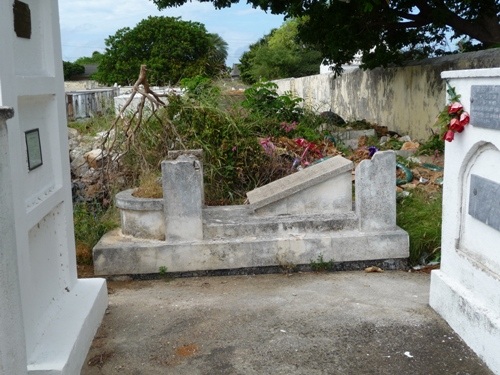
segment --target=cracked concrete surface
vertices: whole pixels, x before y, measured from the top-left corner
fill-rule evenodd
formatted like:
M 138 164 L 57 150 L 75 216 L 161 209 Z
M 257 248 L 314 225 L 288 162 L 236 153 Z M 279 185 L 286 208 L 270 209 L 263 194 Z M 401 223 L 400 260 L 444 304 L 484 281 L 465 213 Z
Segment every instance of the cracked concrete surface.
M 109 282 L 109 308 L 88 355 L 82 371 L 84 375 L 107 374 L 309 374 L 372 374 L 473 375 L 492 374 L 481 361 L 428 305 L 429 275 L 399 271 L 369 273 L 355 272 L 280 274 L 252 276 L 232 276 L 189 278 L 169 280 Z

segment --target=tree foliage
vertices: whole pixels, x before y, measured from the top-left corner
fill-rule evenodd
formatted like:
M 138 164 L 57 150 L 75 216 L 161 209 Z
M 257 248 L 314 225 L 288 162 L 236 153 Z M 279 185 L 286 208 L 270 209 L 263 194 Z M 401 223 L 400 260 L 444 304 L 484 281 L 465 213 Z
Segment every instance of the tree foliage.
M 79 64 L 67 61 L 63 61 L 63 72 L 64 78 L 65 80 L 69 80 L 76 76 L 83 74 L 85 71 L 85 67 Z
M 76 64 L 85 65 L 94 64 L 98 66 L 102 58 L 103 54 L 98 51 L 94 51 L 90 57 L 88 56 L 81 57 L 76 60 L 75 61 Z
M 293 19 L 284 23 L 279 29 L 275 29 L 256 43 L 251 45 L 249 51 L 245 52 L 241 58 L 240 70 L 242 79 L 244 82 L 252 84 L 260 80 L 269 80 L 290 77 L 301 77 L 318 73 L 319 66 L 323 58 L 321 52 L 300 41 L 298 37 L 298 28 L 301 21 L 298 19 Z
M 131 29 L 127 27 L 119 30 L 105 40 L 106 48 L 99 64 L 98 70 L 94 77 L 100 82 L 110 84 L 114 83 L 129 84 L 135 81 L 137 72 L 142 64 L 147 65 L 149 82 L 154 85 L 160 85 L 178 82 L 181 78 L 199 75 L 205 75 L 211 77 L 218 75 L 225 69 L 225 59 L 227 55 L 227 45 L 219 35 L 208 33 L 203 24 L 197 22 L 183 21 L 179 18 L 169 17 L 149 17 L 137 24 L 135 28 Z
M 499 0 L 309 0 L 248 0 L 252 5 L 275 14 L 284 14 L 289 17 L 309 16 L 308 20 L 299 29 L 300 38 L 305 42 L 314 43 L 328 60 L 335 63 L 337 71 L 340 71 L 340 65 L 350 62 L 358 51 L 363 52 L 362 67 L 371 68 L 400 62 L 409 59 L 444 54 L 446 50 L 446 35 L 452 33 L 452 38 L 471 41 L 475 48 L 488 48 L 500 46 L 500 5 Z M 160 8 L 183 5 L 188 0 L 152 0 Z M 200 0 L 210 1 L 218 8 L 227 7 L 240 0 Z

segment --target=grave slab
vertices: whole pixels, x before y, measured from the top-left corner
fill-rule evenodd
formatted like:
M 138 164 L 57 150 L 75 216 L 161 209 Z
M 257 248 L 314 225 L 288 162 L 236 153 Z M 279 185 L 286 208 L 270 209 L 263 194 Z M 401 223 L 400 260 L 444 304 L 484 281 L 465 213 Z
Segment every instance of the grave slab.
M 320 256 L 327 261 L 332 260 L 340 270 L 346 264 L 370 265 L 383 264 L 393 268 L 405 267 L 408 254 L 408 234 L 393 223 L 389 227 L 386 223 L 376 226 L 377 230 L 361 228 L 359 215 L 352 208 L 352 162 L 341 157 L 332 158 L 255 190 L 249 193 L 250 205 L 216 207 L 205 207 L 201 205 L 201 176 L 196 167 L 196 157 L 192 153 L 162 163 L 164 187 L 164 210 L 166 223 L 172 220 L 182 224 L 176 236 L 171 235 L 177 228 L 166 226 L 166 241 L 128 237 L 119 229 L 106 234 L 93 249 L 95 275 L 155 274 L 165 267 L 170 272 L 180 273 L 199 272 L 232 272 L 239 269 L 278 268 L 284 264 L 307 265 Z M 377 156 L 373 162 L 377 166 L 382 165 L 389 168 L 379 168 L 376 178 L 360 171 L 360 186 L 371 189 L 375 186 L 381 189 L 395 191 L 395 155 L 389 151 Z M 390 194 L 386 194 L 383 204 L 391 208 Z M 364 182 L 362 178 L 372 178 L 375 185 Z M 368 164 L 364 169 L 371 170 Z

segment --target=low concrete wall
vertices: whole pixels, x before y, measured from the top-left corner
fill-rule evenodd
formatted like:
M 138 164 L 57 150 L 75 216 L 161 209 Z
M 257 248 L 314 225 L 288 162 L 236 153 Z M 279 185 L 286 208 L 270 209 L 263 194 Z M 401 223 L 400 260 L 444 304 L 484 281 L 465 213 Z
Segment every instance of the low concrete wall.
M 276 81 L 279 93 L 289 92 L 304 99 L 306 105 L 317 111 L 331 110 L 343 117 L 346 121 L 363 119 L 387 127 L 402 134 L 407 134 L 415 139 L 426 140 L 430 135 L 437 116 L 445 102 L 445 87 L 440 75 L 442 71 L 496 67 L 500 67 L 500 48 L 447 56 L 413 62 L 403 67 L 393 68 L 379 68 L 368 71 L 356 69 L 336 78 L 331 74 L 324 74 L 299 78 L 291 78 Z

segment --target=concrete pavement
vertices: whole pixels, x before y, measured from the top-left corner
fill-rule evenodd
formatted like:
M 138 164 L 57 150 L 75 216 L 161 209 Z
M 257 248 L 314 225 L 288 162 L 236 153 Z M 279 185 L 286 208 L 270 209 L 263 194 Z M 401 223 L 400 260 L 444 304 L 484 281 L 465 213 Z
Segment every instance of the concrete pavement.
M 271 275 L 180 278 L 171 280 L 109 282 L 109 309 L 97 334 L 82 371 L 84 375 L 109 374 L 184 374 L 188 375 L 249 374 L 372 374 L 473 375 L 492 374 L 482 362 L 428 305 L 430 275 L 397 271 L 369 273 L 355 272 L 276 274 Z

